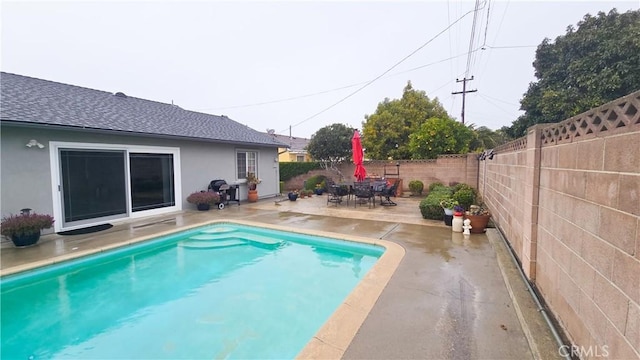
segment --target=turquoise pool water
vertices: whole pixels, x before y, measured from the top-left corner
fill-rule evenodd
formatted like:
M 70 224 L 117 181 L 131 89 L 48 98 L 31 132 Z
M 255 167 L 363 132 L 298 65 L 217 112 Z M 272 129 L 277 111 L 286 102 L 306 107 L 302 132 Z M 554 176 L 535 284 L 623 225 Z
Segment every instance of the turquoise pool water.
M 218 224 L 164 237 L 113 251 L 0 279 L 1 355 L 2 359 L 45 359 L 54 358 L 77 359 L 191 359 L 210 358 L 247 359 L 283 359 L 295 357 L 383 253 L 382 247 L 231 224 Z

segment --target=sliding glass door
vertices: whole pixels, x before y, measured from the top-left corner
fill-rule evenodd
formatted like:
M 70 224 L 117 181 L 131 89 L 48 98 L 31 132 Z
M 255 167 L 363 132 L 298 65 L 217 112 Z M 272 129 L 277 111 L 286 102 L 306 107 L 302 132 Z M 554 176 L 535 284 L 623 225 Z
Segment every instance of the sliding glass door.
M 64 221 L 57 223 L 64 229 L 122 218 L 144 216 L 179 210 L 180 206 L 175 202 L 179 195 L 176 172 L 179 167 L 179 150 L 175 148 L 145 147 L 130 145 L 114 145 L 61 143 L 55 145 L 59 172 L 56 181 L 60 196 L 57 218 Z

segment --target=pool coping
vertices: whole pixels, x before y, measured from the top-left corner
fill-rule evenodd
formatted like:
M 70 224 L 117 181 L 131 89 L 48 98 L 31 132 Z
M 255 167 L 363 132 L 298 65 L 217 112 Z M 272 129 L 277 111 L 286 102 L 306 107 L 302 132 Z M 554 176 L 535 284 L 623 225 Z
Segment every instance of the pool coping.
M 124 247 L 168 235 L 212 224 L 228 223 L 330 238 L 346 241 L 369 244 L 384 247 L 385 251 L 378 260 L 305 346 L 297 355 L 296 359 L 318 359 L 341 358 L 396 270 L 405 254 L 405 249 L 400 245 L 390 241 L 373 238 L 360 237 L 330 232 L 296 228 L 235 219 L 215 219 L 160 232 L 105 246 L 98 248 L 70 253 L 44 260 L 0 270 L 0 278 L 6 276 L 91 255 Z

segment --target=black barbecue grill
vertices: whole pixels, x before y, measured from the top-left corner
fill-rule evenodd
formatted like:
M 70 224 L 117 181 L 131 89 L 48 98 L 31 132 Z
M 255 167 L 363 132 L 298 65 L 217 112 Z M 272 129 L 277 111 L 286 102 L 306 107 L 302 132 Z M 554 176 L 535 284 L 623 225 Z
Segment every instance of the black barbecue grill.
M 221 198 L 220 202 L 218 205 L 219 209 L 223 209 L 226 204 L 227 206 L 231 200 L 238 203 L 239 206 L 240 202 L 238 192 L 238 186 L 229 184 L 224 180 L 218 179 L 216 180 L 212 180 L 208 186 L 208 190 L 214 191 L 219 193 Z

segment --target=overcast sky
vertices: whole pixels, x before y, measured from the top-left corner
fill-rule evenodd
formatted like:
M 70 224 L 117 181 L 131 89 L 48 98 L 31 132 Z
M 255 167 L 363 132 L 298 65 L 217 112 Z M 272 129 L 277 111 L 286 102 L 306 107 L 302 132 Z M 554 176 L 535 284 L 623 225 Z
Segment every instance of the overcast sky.
M 473 76 L 474 80 L 468 82 L 467 90 L 478 89 L 466 97 L 465 122 L 496 129 L 509 124 L 519 115 L 519 100 L 534 77 L 532 65 L 536 47 L 545 37 L 552 38 L 565 34 L 567 25 L 575 25 L 587 13 L 607 12 L 615 7 L 620 12 L 639 9 L 640 1 L 575 2 L 523 1 L 480 1 L 480 9 L 476 12 L 474 38 L 472 42 L 475 1 L 436 1 L 230 2 L 209 1 L 189 2 L 150 1 L 138 2 L 24 2 L 1 1 L 1 71 L 112 92 L 123 92 L 130 96 L 178 105 L 185 109 L 226 116 L 260 131 L 270 128 L 287 136 L 291 125 L 293 137 L 309 137 L 320 128 L 337 122 L 361 129 L 365 114 L 374 113 L 378 103 L 385 98 L 399 98 L 408 80 L 431 98 L 437 97 L 451 115 L 460 121 L 462 96 L 450 94 L 463 89 L 455 80 Z

